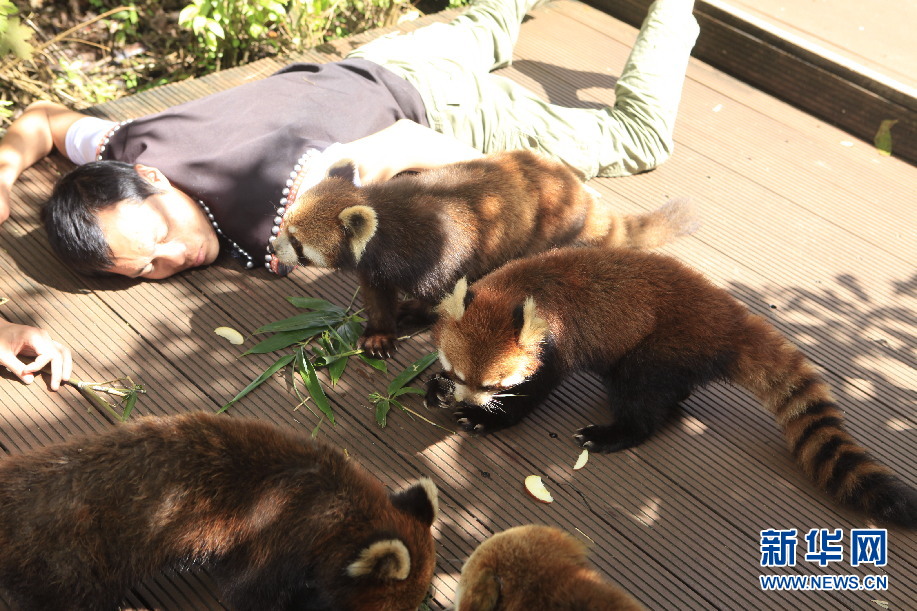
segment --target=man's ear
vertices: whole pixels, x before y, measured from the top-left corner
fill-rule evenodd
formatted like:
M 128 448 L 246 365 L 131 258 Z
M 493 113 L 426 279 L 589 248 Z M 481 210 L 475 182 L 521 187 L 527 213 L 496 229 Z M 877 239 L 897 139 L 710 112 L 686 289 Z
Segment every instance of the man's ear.
M 135 171 L 143 178 L 155 186 L 161 188 L 166 188 L 172 185 L 162 172 L 156 168 L 140 164 L 135 164 L 134 167 Z

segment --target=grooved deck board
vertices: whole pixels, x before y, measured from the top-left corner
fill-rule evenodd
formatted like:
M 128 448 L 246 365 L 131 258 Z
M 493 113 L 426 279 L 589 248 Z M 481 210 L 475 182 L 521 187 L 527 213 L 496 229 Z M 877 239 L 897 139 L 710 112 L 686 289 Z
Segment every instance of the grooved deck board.
M 911 609 L 917 601 L 917 536 L 891 529 L 887 567 L 851 567 L 848 561 L 823 567 L 804 561 L 802 540 L 796 567 L 781 570 L 760 568 L 759 532 L 766 529 L 857 528 L 867 525 L 860 516 L 839 508 L 812 486 L 792 461 L 774 421 L 747 392 L 721 384 L 700 390 L 685 403 L 683 417 L 638 448 L 609 456 L 592 455 L 583 471 L 571 471 L 579 451 L 570 437 L 578 427 L 608 419 L 601 384 L 590 375 L 574 375 L 530 417 L 509 430 L 482 439 L 456 433 L 448 413 L 429 412 L 412 396 L 407 404 L 444 429 L 392 410 L 386 429 L 376 426 L 367 394 L 383 389 L 394 374 L 433 348 L 427 333 L 405 341 L 386 376 L 352 364 L 330 397 L 338 424 L 322 423 L 318 436 L 354 455 L 392 489 L 427 474 L 439 485 L 441 516 L 435 528 L 438 556 L 433 609 L 450 607 L 460 566 L 477 544 L 492 533 L 525 522 L 555 524 L 591 543 L 594 567 L 653 609 L 866 609 L 886 600 L 892 609 Z M 675 156 L 655 171 L 630 178 L 593 180 L 590 184 L 625 211 L 648 210 L 676 195 L 690 196 L 704 219 L 699 232 L 662 249 L 700 270 L 786 334 L 824 373 L 846 415 L 851 433 L 913 486 L 917 483 L 917 216 L 914 200 L 917 168 L 897 158 L 880 156 L 866 143 L 697 60 L 691 60 L 677 126 Z M 14 192 L 14 214 L 0 232 L 0 295 L 11 298 L 0 310 L 6 318 L 47 328 L 75 351 L 77 377 L 107 380 L 128 373 L 149 389 L 134 411 L 139 415 L 218 409 L 277 358 L 270 355 L 245 356 L 211 332 L 218 326 L 232 326 L 248 337 L 242 349 L 254 345 L 253 329 L 296 312 L 286 296 L 316 296 L 347 305 L 357 289 L 352 276 L 304 269 L 280 280 L 262 271 L 242 272 L 231 260 L 160 282 L 78 277 L 51 257 L 36 210 L 67 163 L 59 159 L 40 163 L 25 174 Z M 522 29 L 514 64 L 501 72 L 563 105 L 613 103 L 613 88 L 636 32 L 634 28 L 574 0 L 559 0 L 535 10 Z M 11 379 L 0 381 L 0 452 L 15 453 L 115 425 L 109 415 L 96 412 L 72 388 L 51 394 L 41 383 L 26 386 Z M 269 74 L 286 62 L 266 60 L 199 79 L 166 86 L 97 107 L 92 112 L 117 119 L 138 116 Z M 184 573 L 166 572 L 135 588 L 125 603 L 128 608 L 222 609 L 207 573 L 197 569 Z M 232 416 L 254 417 L 310 433 L 318 424 L 278 376 L 230 408 Z M 889 591 L 762 593 L 758 574 L 889 575 Z M 330 62 L 380 31 L 329 44 L 293 59 Z M 534 501 L 522 489 L 525 475 L 542 474 L 557 501 L 547 506 Z M 447 12 L 421 21 L 445 20 Z

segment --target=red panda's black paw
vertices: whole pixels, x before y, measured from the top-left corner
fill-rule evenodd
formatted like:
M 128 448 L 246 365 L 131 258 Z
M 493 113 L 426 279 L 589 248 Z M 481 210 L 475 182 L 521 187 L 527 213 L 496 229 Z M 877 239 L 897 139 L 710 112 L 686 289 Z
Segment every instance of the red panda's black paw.
M 390 358 L 397 350 L 397 339 L 395 335 L 384 333 L 365 333 L 359 340 L 359 347 L 366 353 L 377 358 Z
M 608 453 L 620 451 L 638 445 L 642 440 L 631 435 L 625 434 L 614 426 L 589 425 L 576 431 L 574 438 L 579 445 L 590 452 L 603 453 Z
M 498 413 L 476 406 L 464 403 L 460 403 L 459 408 L 453 413 L 456 419 L 456 423 L 464 430 L 473 434 L 486 434 L 505 427 L 510 424 L 502 419 Z
M 424 401 L 425 406 L 429 408 L 449 408 L 455 406 L 454 391 L 455 385 L 453 381 L 447 378 L 440 373 L 436 373 L 427 383 Z

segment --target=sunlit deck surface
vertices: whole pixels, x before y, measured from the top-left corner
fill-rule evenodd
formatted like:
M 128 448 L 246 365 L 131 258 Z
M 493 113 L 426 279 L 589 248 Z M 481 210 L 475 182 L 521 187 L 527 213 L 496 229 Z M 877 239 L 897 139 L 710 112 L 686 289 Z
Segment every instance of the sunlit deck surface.
M 431 608 L 450 608 L 460 566 L 477 544 L 496 531 L 529 522 L 555 524 L 591 544 L 594 567 L 653 609 L 913 609 L 917 603 L 917 536 L 890 529 L 887 566 L 852 565 L 847 546 L 851 528 L 869 527 L 863 517 L 839 508 L 812 486 L 795 465 L 773 420 L 746 392 L 721 384 L 699 391 L 685 403 L 683 418 L 637 449 L 606 456 L 595 454 L 581 471 L 571 470 L 580 451 L 571 437 L 575 428 L 609 420 L 600 383 L 587 375 L 568 380 L 533 416 L 505 432 L 482 438 L 454 433 L 450 413 L 427 411 L 414 395 L 405 404 L 442 428 L 393 409 L 386 429 L 377 426 L 367 394 L 381 390 L 400 369 L 433 349 L 427 333 L 406 340 L 386 375 L 352 364 L 330 396 L 338 424 L 323 423 L 317 436 L 353 455 L 393 489 L 421 475 L 433 477 L 440 489 L 441 516 L 435 528 L 439 556 Z M 623 211 L 651 210 L 673 196 L 691 196 L 704 218 L 700 231 L 663 249 L 701 271 L 787 335 L 817 364 L 834 390 L 854 436 L 913 485 L 917 485 L 917 207 L 917 168 L 898 158 L 879 155 L 873 145 L 692 58 L 677 128 L 675 156 L 655 171 L 635 177 L 596 180 L 589 183 Z M 231 260 L 160 283 L 78 277 L 52 257 L 38 219 L 38 208 L 66 163 L 58 159 L 40 163 L 25 174 L 14 194 L 14 214 L 0 232 L 2 314 L 8 319 L 47 328 L 74 349 L 79 379 L 106 380 L 128 374 L 147 388 L 132 417 L 218 409 L 277 359 L 277 355 L 238 356 L 260 338 L 249 336 L 259 326 L 296 313 L 286 296 L 314 296 L 346 306 L 357 288 L 352 276 L 301 269 L 280 280 L 263 271 L 244 272 Z M 573 0 L 560 0 L 537 9 L 523 27 L 514 65 L 502 72 L 560 104 L 590 106 L 614 101 L 613 87 L 637 31 L 630 25 Z M 12 454 L 118 425 L 70 387 L 53 394 L 41 382 L 28 387 L 11 379 L 0 382 L 0 450 Z M 247 66 L 126 98 L 95 109 L 100 115 L 123 120 L 270 74 L 286 62 L 260 61 Z M 131 593 L 124 607 L 190 610 L 223 609 L 206 572 L 161 573 Z M 254 417 L 309 434 L 319 422 L 288 389 L 289 376 L 279 375 L 229 409 L 229 417 Z M 762 592 L 758 575 L 888 575 L 888 591 Z M 762 568 L 760 530 L 798 529 L 800 544 L 795 568 Z M 805 559 L 804 533 L 818 528 L 844 529 L 844 560 L 824 567 Z M 332 44 L 296 59 L 330 62 L 375 33 Z M 556 501 L 541 505 L 526 494 L 522 481 L 528 474 L 542 474 Z M 243 347 L 232 346 L 213 332 L 219 326 L 233 327 L 249 337 Z M 449 11 L 403 27 L 448 18 Z

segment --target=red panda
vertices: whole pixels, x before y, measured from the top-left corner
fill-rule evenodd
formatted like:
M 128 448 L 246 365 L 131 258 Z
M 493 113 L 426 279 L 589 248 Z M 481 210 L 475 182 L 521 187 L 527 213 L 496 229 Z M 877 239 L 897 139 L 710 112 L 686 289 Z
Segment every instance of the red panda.
M 491 537 L 475 549 L 462 568 L 455 596 L 455 611 L 646 611 L 644 606 L 618 586 L 605 582 L 598 573 L 588 566 L 586 546 L 574 537 L 556 528 L 539 525 L 526 525 L 508 529 Z
M 340 167 L 336 174 L 303 193 L 285 213 L 273 249 L 281 263 L 292 266 L 299 264 L 355 271 L 359 281 L 368 321 L 359 345 L 375 355 L 387 355 L 396 348 L 399 290 L 417 299 L 402 308 L 403 318 L 415 317 L 428 323 L 430 309 L 450 290 L 461 276 L 476 279 L 510 260 L 565 245 L 624 246 L 648 249 L 695 230 L 697 223 L 686 201 L 676 199 L 650 213 L 623 216 L 593 197 L 569 167 L 527 151 L 512 151 L 454 164 L 361 187 L 353 185 L 352 168 Z
M 400 493 L 388 494 L 381 483 L 337 450 L 303 436 L 261 422 L 197 413 L 139 420 L 92 437 L 61 443 L 0 460 L 0 590 L 18 610 L 116 609 L 129 588 L 155 572 L 168 567 L 200 562 L 208 567 L 229 609 L 258 611 L 292 609 L 372 611 L 416 611 L 428 591 L 436 562 L 431 527 L 437 511 L 436 486 L 425 478 Z
M 613 420 L 611 424 L 586 426 L 575 433 L 578 444 L 594 452 L 614 452 L 635 446 L 648 439 L 694 389 L 716 380 L 728 380 L 751 391 L 776 419 L 798 464 L 822 491 L 877 520 L 912 528 L 917 527 L 917 491 L 869 455 L 843 428 L 843 415 L 824 380 L 804 355 L 763 318 L 753 314 L 729 294 L 673 258 L 629 249 L 561 249 L 508 264 L 468 287 L 463 280 L 439 306 L 440 319 L 433 331 L 446 377 L 434 377 L 428 385 L 427 404 L 447 406 L 457 403 L 456 417 L 465 430 L 482 433 L 513 425 L 538 405 L 567 373 L 588 368 L 605 378 Z

